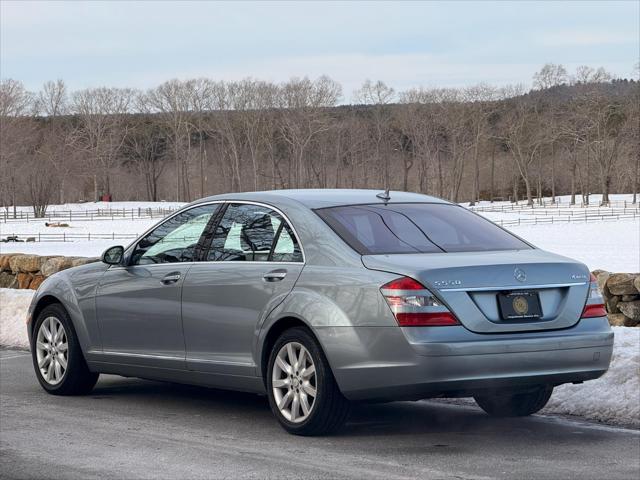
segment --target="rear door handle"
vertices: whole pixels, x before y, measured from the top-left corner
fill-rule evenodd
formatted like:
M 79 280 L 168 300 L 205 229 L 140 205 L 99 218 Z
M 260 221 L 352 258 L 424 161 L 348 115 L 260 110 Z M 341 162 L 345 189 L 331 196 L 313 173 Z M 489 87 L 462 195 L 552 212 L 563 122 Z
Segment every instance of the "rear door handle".
M 263 275 L 263 279 L 268 282 L 274 282 L 283 280 L 286 276 L 287 275 L 287 271 L 282 269 L 278 270 L 275 270 L 267 273 Z
M 181 274 L 178 272 L 174 272 L 167 274 L 161 281 L 161 283 L 166 284 L 164 285 L 172 284 L 176 282 L 181 278 Z

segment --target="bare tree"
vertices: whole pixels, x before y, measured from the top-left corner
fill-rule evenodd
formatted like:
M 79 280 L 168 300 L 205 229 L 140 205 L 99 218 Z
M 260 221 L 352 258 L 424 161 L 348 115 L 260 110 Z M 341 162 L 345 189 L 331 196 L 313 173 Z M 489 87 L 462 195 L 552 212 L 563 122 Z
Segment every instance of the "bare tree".
M 482 142 L 486 140 L 487 136 L 488 118 L 496 112 L 498 107 L 496 101 L 499 97 L 500 91 L 486 84 L 481 84 L 465 89 L 464 98 L 469 105 L 469 119 L 473 134 L 473 164 L 474 168 L 473 177 L 473 184 L 470 205 L 473 205 L 480 200 L 480 151 Z
M 507 116 L 501 138 L 508 148 L 521 179 L 525 186 L 528 205 L 533 205 L 533 200 L 531 184 L 531 166 L 533 162 L 540 153 L 540 149 L 546 139 L 540 135 L 540 123 L 539 106 L 535 103 L 519 99 L 517 99 Z
M 147 199 L 151 201 L 159 201 L 158 182 L 166 166 L 165 159 L 167 152 L 167 137 L 161 125 L 149 119 L 145 120 L 134 122 L 128 129 L 128 134 L 125 140 L 123 150 L 125 162 L 131 165 L 136 172 L 144 177 Z
M 614 77 L 602 67 L 596 69 L 585 65 L 581 65 L 576 68 L 575 74 L 570 77 L 571 83 L 576 84 L 582 84 L 605 83 L 610 82 Z
M 305 156 L 312 139 L 333 127 L 325 109 L 336 104 L 341 95 L 341 86 L 327 77 L 321 77 L 313 82 L 306 77 L 302 79 L 293 79 L 279 87 L 278 106 L 282 109 L 279 117 L 280 123 L 280 132 L 283 139 L 291 149 L 292 168 L 290 168 L 290 178 L 286 185 L 297 188 L 309 186 L 309 179 L 305 166 Z
M 389 173 L 391 152 L 389 146 L 388 140 L 390 135 L 390 127 L 391 113 L 387 105 L 394 101 L 395 97 L 395 90 L 381 81 L 373 82 L 366 80 L 360 88 L 354 92 L 353 97 L 355 103 L 369 105 L 372 119 L 372 137 L 374 148 L 374 159 L 375 164 L 381 166 L 383 174 L 382 182 L 385 188 L 390 188 L 390 177 Z
M 129 112 L 136 92 L 129 89 L 105 88 L 80 90 L 72 95 L 72 110 L 77 116 L 79 120 L 79 125 L 71 144 L 86 155 L 85 171 L 88 177 L 92 178 L 94 199 L 98 201 L 100 189 L 104 192 L 110 192 L 110 175 L 118 160 L 118 155 L 126 137 L 125 114 Z
M 189 95 L 189 88 L 186 83 L 179 80 L 172 79 L 138 97 L 139 108 L 148 113 L 157 113 L 165 124 L 170 134 L 173 151 L 173 159 L 175 163 L 175 169 L 176 201 L 190 200 L 190 193 L 188 175 L 188 165 L 185 157 L 182 153 L 188 134 L 190 100 Z
M 548 63 L 543 66 L 541 70 L 535 73 L 533 78 L 534 84 L 534 88 L 541 90 L 549 88 L 567 83 L 569 78 L 566 70 L 564 66 L 559 64 Z
M 14 219 L 17 213 L 16 209 L 18 188 L 17 176 L 20 156 L 25 153 L 35 126 L 30 119 L 24 118 L 33 111 L 32 94 L 26 90 L 21 82 L 11 79 L 7 79 L 0 82 L 0 170 L 3 174 L 0 178 L 0 199 L 5 206 L 12 205 Z
M 36 107 L 40 115 L 44 115 L 47 126 L 47 132 L 38 152 L 43 159 L 50 164 L 55 181 L 58 187 L 58 200 L 60 204 L 65 203 L 65 193 L 67 189 L 67 178 L 72 174 L 73 164 L 68 157 L 72 154 L 71 143 L 76 136 L 75 127 L 70 126 L 68 121 L 65 121 L 64 116 L 69 114 L 69 102 L 67 88 L 63 80 L 47 81 L 36 97 Z

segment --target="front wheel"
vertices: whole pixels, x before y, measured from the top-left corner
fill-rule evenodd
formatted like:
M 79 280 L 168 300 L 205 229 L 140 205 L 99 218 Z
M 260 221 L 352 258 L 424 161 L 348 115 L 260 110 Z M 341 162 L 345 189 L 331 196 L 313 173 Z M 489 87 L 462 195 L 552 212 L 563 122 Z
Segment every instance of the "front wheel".
M 89 393 L 97 381 L 99 374 L 90 371 L 85 361 L 72 323 L 65 309 L 59 304 L 53 304 L 44 308 L 35 321 L 32 343 L 32 356 L 34 368 L 39 382 L 46 392 L 56 395 L 79 395 Z
M 479 406 L 487 413 L 492 416 L 503 417 L 528 416 L 537 412 L 545 406 L 552 395 L 553 387 L 549 386 L 539 386 L 526 391 L 517 392 L 511 391 L 503 391 L 488 395 L 479 396 L 475 396 L 474 399 Z
M 272 411 L 284 429 L 293 434 L 311 436 L 331 433 L 339 429 L 345 422 L 350 410 L 350 404 L 340 391 L 326 359 L 318 343 L 306 328 L 296 327 L 284 332 L 276 342 L 270 354 L 267 373 L 267 388 L 269 401 Z

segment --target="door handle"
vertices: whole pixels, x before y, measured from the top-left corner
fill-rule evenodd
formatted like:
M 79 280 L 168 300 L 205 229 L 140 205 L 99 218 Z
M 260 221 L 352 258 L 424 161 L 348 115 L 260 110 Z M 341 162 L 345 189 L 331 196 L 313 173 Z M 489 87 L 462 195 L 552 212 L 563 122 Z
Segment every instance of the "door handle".
M 168 274 L 161 280 L 161 283 L 166 284 L 164 285 L 172 284 L 176 282 L 181 278 L 181 274 L 176 272 Z
M 282 270 L 275 270 L 267 273 L 263 275 L 263 279 L 268 282 L 274 282 L 283 280 L 286 276 L 288 271 L 280 269 Z

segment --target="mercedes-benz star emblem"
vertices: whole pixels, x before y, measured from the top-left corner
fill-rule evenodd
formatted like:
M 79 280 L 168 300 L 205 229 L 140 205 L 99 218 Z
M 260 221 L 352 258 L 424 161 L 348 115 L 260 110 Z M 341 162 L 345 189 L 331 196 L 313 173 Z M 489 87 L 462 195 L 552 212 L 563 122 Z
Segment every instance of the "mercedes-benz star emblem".
M 515 268 L 514 273 L 514 277 L 517 281 L 522 282 L 526 281 L 526 275 L 525 271 L 520 268 Z

